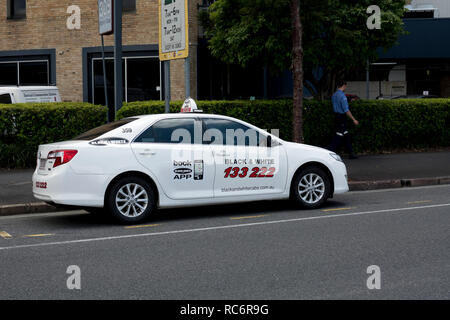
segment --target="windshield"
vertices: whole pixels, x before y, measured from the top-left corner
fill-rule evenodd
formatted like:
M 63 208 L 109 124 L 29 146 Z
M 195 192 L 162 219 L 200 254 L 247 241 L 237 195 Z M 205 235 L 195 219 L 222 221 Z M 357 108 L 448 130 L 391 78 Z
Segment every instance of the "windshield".
M 72 140 L 91 140 L 96 138 L 110 131 L 120 127 L 138 119 L 139 118 L 126 118 L 120 120 L 103 125 L 90 130 L 80 135 L 73 138 Z

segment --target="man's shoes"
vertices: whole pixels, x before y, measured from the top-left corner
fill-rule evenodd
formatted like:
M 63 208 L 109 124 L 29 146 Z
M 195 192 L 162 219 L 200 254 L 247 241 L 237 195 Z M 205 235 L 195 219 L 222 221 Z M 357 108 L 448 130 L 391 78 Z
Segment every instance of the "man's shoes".
M 359 159 L 357 158 L 359 157 L 354 154 L 350 154 L 349 157 L 350 160 L 357 159 Z

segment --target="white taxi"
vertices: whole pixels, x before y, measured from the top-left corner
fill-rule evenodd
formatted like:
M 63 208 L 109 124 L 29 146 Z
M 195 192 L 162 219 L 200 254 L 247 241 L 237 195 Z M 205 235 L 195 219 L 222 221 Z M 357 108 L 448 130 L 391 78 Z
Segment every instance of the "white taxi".
M 329 198 L 336 194 L 347 192 L 348 188 L 346 167 L 338 155 L 322 148 L 284 141 L 273 134 L 240 120 L 225 116 L 199 113 L 194 101 L 190 99 L 183 105 L 181 113 L 145 115 L 130 117 L 95 128 L 68 141 L 39 145 L 37 166 L 33 176 L 33 193 L 36 198 L 52 204 L 82 207 L 89 211 L 105 211 L 124 223 L 138 223 L 149 217 L 158 208 L 219 204 L 276 199 L 293 199 L 305 208 L 318 208 Z

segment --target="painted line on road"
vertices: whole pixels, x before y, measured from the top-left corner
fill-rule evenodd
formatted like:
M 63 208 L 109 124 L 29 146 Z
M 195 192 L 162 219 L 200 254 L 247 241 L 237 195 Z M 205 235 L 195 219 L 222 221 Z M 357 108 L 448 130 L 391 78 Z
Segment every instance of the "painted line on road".
M 325 209 L 321 211 L 323 212 L 339 211 L 340 211 L 353 209 L 357 207 L 347 207 L 345 208 L 337 208 Z
M 25 182 L 21 182 L 9 184 L 9 186 L 19 186 L 23 185 L 32 184 L 32 183 L 31 181 L 27 181 Z
M 418 204 L 429 203 L 433 202 L 430 200 L 425 200 L 421 201 L 417 201 L 407 202 L 407 204 Z
M 29 235 L 25 235 L 22 237 L 28 238 L 41 237 L 52 236 L 55 234 L 31 234 Z
M 150 224 L 148 225 L 141 225 L 129 226 L 123 227 L 126 229 L 144 228 L 151 227 L 159 226 L 161 224 Z
M 275 224 L 295 222 L 314 220 L 336 218 L 340 218 L 354 216 L 359 216 L 378 213 L 397 213 L 406 211 L 435 208 L 445 207 L 449 207 L 450 203 L 445 204 L 441 204 L 425 206 L 400 208 L 370 211 L 349 213 L 345 214 L 336 214 L 324 215 L 300 218 L 281 220 L 268 221 L 240 224 L 230 225 L 210 227 L 190 229 L 175 230 L 171 231 L 148 233 L 129 235 L 116 236 L 93 238 L 55 242 L 51 242 L 25 245 L 21 245 L 6 247 L 0 247 L 0 251 L 6 250 L 26 248 L 41 247 L 56 245 L 74 244 L 83 243 L 102 241 L 134 238 L 143 237 L 166 235 L 179 234 L 205 231 L 229 229 L 245 227 L 257 226 Z
M 0 236 L 4 239 L 11 239 L 12 237 L 10 234 L 5 231 L 1 231 L 0 234 Z
M 267 216 L 267 214 L 263 215 L 259 215 L 249 216 L 235 217 L 229 218 L 232 220 L 237 220 L 250 219 L 259 218 Z
M 402 192 L 406 191 L 407 192 L 419 190 L 438 189 L 450 188 L 450 184 L 442 184 L 442 185 L 418 186 L 414 187 L 396 188 L 378 189 L 374 190 L 352 191 L 347 192 L 342 194 L 339 194 L 339 196 L 349 196 L 357 194 L 362 194 L 379 193 Z
M 32 219 L 36 219 L 48 217 L 62 217 L 66 216 L 83 215 L 90 215 L 90 213 L 80 210 L 76 211 L 64 211 L 58 212 L 44 213 L 40 213 L 32 214 L 28 213 L 24 214 L 7 216 L 0 216 L 0 221 L 5 220 L 10 220 L 25 219 L 29 220 Z

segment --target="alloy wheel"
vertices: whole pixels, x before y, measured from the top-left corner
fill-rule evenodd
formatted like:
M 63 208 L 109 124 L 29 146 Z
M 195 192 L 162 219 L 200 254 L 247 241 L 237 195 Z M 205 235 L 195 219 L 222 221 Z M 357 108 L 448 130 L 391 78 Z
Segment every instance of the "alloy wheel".
M 324 181 L 321 176 L 315 173 L 308 173 L 301 178 L 298 185 L 298 192 L 300 197 L 305 203 L 310 204 L 315 204 L 319 202 L 323 197 L 325 193 L 325 185 Z
M 144 187 L 136 183 L 129 183 L 124 185 L 120 188 L 116 194 L 115 203 L 116 207 L 120 214 L 126 217 L 134 218 L 139 216 L 143 214 L 147 208 L 149 204 L 149 197 Z

